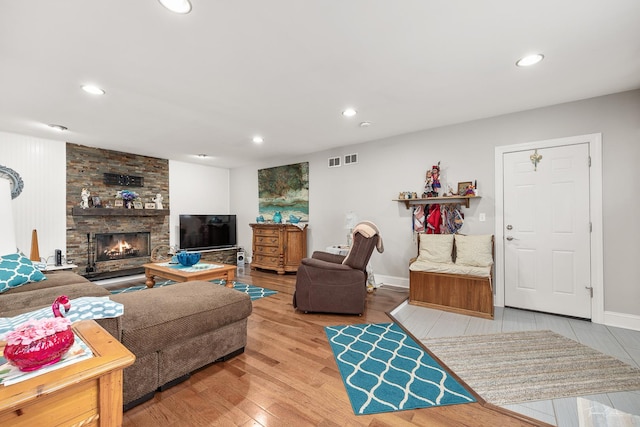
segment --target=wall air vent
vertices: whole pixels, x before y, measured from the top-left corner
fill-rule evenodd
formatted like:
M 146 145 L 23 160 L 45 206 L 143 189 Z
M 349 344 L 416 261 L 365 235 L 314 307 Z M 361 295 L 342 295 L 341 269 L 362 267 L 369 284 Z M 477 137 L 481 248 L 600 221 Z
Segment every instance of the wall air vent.
M 356 153 L 352 154 L 349 154 L 344 156 L 344 164 L 347 165 L 358 163 L 358 154 Z
M 328 166 L 329 168 L 340 167 L 341 165 L 341 158 L 339 157 L 328 158 Z

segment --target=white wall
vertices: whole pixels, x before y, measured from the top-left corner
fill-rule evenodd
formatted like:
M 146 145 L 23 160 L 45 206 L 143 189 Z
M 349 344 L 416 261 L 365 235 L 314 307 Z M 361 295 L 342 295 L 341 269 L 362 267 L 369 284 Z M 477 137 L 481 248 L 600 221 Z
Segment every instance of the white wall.
M 21 195 L 12 201 L 17 243 L 18 247 L 29 257 L 32 230 L 37 228 L 40 255 L 45 258 L 53 256 L 55 249 L 61 249 L 65 252 L 66 242 L 66 143 L 9 133 L 0 132 L 0 165 L 6 166 L 18 172 L 24 181 L 24 189 Z M 169 161 L 170 202 L 168 207 L 171 211 L 170 224 L 170 241 L 172 245 L 178 243 L 178 218 L 181 213 L 230 213 L 229 186 L 229 170 L 225 169 L 173 161 Z
M 18 172 L 24 181 L 24 189 L 20 196 L 12 200 L 14 223 L 18 248 L 30 257 L 32 230 L 37 230 L 39 252 L 41 257 L 53 262 L 54 250 L 59 248 L 65 253 L 66 243 L 66 144 L 62 142 L 8 133 L 0 132 L 0 164 Z
M 604 264 L 605 310 L 640 316 L 640 290 L 638 286 L 640 250 L 634 243 L 640 236 L 640 227 L 634 217 L 640 210 L 640 200 L 634 196 L 633 184 L 640 182 L 638 167 L 640 160 L 640 90 L 636 90 L 424 131 L 309 155 L 283 159 L 277 163 L 261 164 L 231 170 L 231 208 L 239 214 L 239 244 L 251 249 L 251 233 L 248 223 L 254 221 L 258 211 L 257 169 L 305 161 L 310 162 L 309 256 L 313 250 L 323 250 L 327 245 L 345 242 L 343 226 L 345 212 L 352 210 L 362 219 L 370 219 L 380 227 L 385 246 L 384 254 L 373 253 L 372 261 L 375 274 L 405 284 L 408 276 L 408 261 L 416 252 L 411 229 L 411 210 L 406 210 L 403 204 L 393 201 L 400 191 L 422 192 L 425 171 L 441 160 L 443 186 L 460 181 L 477 180 L 481 199 L 472 201 L 469 209 L 463 209 L 466 215 L 463 233 L 494 233 L 494 147 L 547 139 L 601 132 L 603 136 L 604 204 Z M 332 169 L 327 168 L 327 158 L 356 152 L 359 156 L 359 164 Z M 479 213 L 486 213 L 486 222 L 478 222 Z
M 229 183 L 229 170 L 225 169 L 169 160 L 169 166 L 170 230 L 170 245 L 179 245 L 179 214 L 231 214 L 235 212 L 230 212 Z

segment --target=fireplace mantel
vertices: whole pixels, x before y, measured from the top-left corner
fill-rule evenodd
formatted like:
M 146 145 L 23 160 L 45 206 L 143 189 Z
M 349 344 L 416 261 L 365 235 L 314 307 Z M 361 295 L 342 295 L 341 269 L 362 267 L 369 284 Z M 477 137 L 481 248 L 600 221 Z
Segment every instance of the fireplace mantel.
M 90 208 L 84 209 L 78 206 L 72 208 L 72 216 L 130 216 L 134 217 L 167 216 L 171 213 L 169 209 L 136 209 L 114 208 Z

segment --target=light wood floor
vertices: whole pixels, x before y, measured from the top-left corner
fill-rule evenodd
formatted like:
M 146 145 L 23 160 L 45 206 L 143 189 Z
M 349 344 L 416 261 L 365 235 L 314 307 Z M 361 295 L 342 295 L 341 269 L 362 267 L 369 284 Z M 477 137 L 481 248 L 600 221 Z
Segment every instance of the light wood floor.
M 239 269 L 238 280 L 278 291 L 278 294 L 254 301 L 253 312 L 249 318 L 248 341 L 245 353 L 226 362 L 211 365 L 193 374 L 190 379 L 157 395 L 153 399 L 124 413 L 124 427 L 213 426 L 418 426 L 521 426 L 546 425 L 516 414 L 508 415 L 477 403 L 363 416 L 354 415 L 323 328 L 327 325 L 390 322 L 387 313 L 407 298 L 409 292 L 380 289 L 368 297 L 366 314 L 361 317 L 355 316 L 299 313 L 294 310 L 291 302 L 296 275 L 279 276 L 273 273 L 252 271 L 248 268 Z

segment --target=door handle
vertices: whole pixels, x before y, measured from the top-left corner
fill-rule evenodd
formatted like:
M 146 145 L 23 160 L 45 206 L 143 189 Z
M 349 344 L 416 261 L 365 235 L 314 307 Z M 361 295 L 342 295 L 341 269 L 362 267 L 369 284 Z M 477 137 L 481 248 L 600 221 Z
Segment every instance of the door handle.
M 506 240 L 511 241 L 514 239 L 512 236 L 508 236 L 507 235 Z

